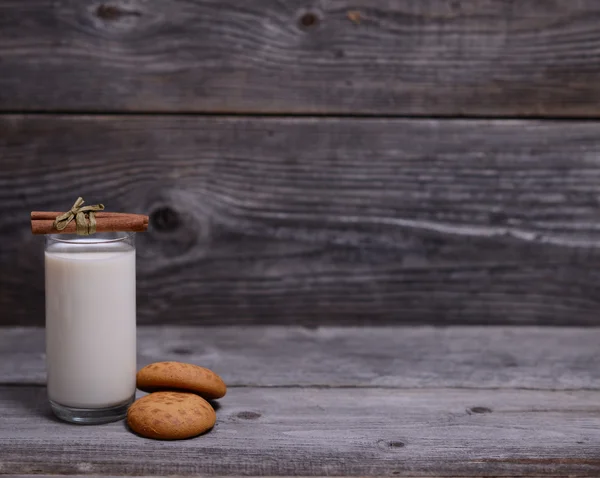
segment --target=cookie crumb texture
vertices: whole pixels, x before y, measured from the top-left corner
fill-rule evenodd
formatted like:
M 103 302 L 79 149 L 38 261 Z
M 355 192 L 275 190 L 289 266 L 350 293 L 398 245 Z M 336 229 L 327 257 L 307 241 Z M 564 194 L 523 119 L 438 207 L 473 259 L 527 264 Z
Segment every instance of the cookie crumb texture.
M 216 424 L 216 413 L 210 404 L 202 398 L 192 393 L 164 391 L 152 393 L 139 399 L 128 409 L 127 422 L 132 431 L 142 436 L 149 438 L 167 440 L 173 440 L 190 438 L 208 431 Z
M 170 361 L 172 362 L 159 362 L 148 365 L 140 370 L 137 375 L 137 387 L 144 391 L 150 392 L 163 389 L 175 389 L 193 391 L 208 400 L 221 398 L 226 394 L 227 388 L 220 376 L 208 369 L 192 364 Z

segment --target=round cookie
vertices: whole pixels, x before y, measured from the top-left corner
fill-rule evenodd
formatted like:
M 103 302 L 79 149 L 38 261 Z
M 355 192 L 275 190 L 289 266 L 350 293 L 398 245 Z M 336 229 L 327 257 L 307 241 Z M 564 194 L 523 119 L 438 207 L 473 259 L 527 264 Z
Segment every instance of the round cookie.
M 216 421 L 216 415 L 214 410 L 208 402 L 195 394 L 182 392 L 166 392 L 153 393 L 145 396 L 133 403 L 127 412 L 127 422 L 131 430 L 140 435 L 148 438 L 168 440 L 185 439 L 204 433 L 213 427 Z
M 140 370 L 137 374 L 137 387 L 142 390 L 150 392 L 155 390 L 174 389 L 190 391 L 194 392 L 206 399 L 217 399 L 223 397 L 226 393 L 227 388 L 222 379 L 216 374 L 208 369 L 192 364 L 170 361 L 172 362 L 159 362 L 147 365 Z

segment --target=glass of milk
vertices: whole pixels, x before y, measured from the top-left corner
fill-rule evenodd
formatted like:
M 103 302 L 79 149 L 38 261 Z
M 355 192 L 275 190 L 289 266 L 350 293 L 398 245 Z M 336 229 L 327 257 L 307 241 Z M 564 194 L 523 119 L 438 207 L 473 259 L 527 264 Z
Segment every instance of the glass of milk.
M 45 255 L 46 331 L 47 378 L 48 394 L 52 409 L 59 418 L 69 422 L 85 424 L 105 423 L 123 418 L 134 399 L 136 384 L 136 282 L 135 233 L 115 232 L 83 236 L 60 234 L 46 236 Z

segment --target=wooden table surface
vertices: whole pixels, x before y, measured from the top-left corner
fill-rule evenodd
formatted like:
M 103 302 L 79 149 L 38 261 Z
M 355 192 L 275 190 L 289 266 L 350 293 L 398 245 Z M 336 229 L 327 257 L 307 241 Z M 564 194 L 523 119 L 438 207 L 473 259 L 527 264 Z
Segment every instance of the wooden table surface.
M 46 401 L 43 328 L 2 328 L 0 335 L 0 475 L 125 475 L 416 476 L 600 476 L 600 329 L 566 328 L 457 327 L 443 328 L 329 328 L 265 327 L 241 328 L 139 327 L 139 366 L 158 360 L 180 360 L 200 364 L 218 371 L 229 385 L 228 395 L 219 402 L 217 426 L 208 434 L 190 440 L 170 442 L 147 440 L 130 433 L 123 422 L 97 426 L 78 426 L 61 423 L 52 416 Z

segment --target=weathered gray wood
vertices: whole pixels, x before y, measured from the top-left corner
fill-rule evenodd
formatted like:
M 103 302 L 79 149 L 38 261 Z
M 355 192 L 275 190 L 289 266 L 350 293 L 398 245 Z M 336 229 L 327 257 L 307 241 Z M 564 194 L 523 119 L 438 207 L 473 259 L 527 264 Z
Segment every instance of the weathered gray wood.
M 153 230 L 138 236 L 139 322 L 179 324 L 378 324 L 421 323 L 587 325 L 600 323 L 600 230 L 598 220 L 600 189 L 600 122 L 560 122 L 227 118 L 96 116 L 51 116 L 0 117 L 0 320 L 7 325 L 41 324 L 43 320 L 42 239 L 30 235 L 29 211 L 67 209 L 79 194 L 91 202 L 104 202 L 112 210 L 150 213 Z
M 122 423 L 93 427 L 65 426 L 50 416 L 44 387 L 20 385 L 0 386 L 0 474 L 159 475 L 404 476 L 595 476 L 600 472 L 597 445 L 600 439 L 600 392 L 596 390 L 511 390 L 499 388 L 597 387 L 597 346 L 600 329 L 467 327 L 437 328 L 321 328 L 317 329 L 270 327 L 236 328 L 140 327 L 140 364 L 155 360 L 178 359 L 207 365 L 222 373 L 230 386 L 227 396 L 219 402 L 217 427 L 208 435 L 188 441 L 172 443 L 145 440 L 130 434 Z M 0 330 L 0 382 L 39 383 L 43 334 L 40 329 L 6 328 Z M 473 386 L 479 389 L 444 388 Z
M 0 1 L 0 108 L 15 110 L 84 110 L 339 113 L 534 115 L 598 115 L 600 100 L 600 33 L 597 27 L 600 5 L 596 0 L 559 1 L 403 0 L 331 0 L 315 2 L 296 0 L 255 0 L 243 2 L 204 0 L 119 0 L 84 2 L 77 0 L 29 0 L 25 2 Z
M 179 442 L 159 442 L 140 438 L 128 432 L 123 423 L 92 427 L 69 426 L 51 418 L 43 388 L 0 387 L 0 473 L 22 473 L 187 475 L 192 474 L 229 475 L 320 475 L 478 476 L 553 475 L 598 476 L 600 469 L 598 446 L 600 442 L 600 393 L 587 391 L 559 392 L 544 391 L 472 390 L 288 389 L 232 388 L 220 404 L 217 427 L 205 437 Z
M 257 327 L 252 328 L 138 327 L 138 363 L 140 367 L 156 361 L 179 360 L 206 366 L 220 373 L 230 386 L 279 387 L 352 387 L 435 388 L 439 387 L 549 389 L 600 389 L 600 329 L 507 327 L 395 328 L 321 328 L 314 330 L 291 327 Z M 0 328 L 0 384 L 45 384 L 44 330 L 27 328 Z

